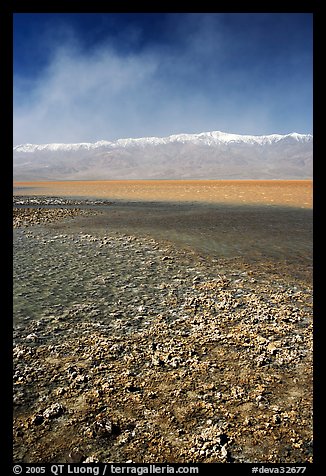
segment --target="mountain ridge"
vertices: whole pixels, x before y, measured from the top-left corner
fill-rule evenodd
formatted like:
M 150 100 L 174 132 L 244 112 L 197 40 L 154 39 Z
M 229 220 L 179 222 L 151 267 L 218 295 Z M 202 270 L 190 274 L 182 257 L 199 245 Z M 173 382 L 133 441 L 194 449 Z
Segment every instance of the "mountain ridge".
M 30 144 L 18 145 L 13 148 L 13 171 L 15 180 L 108 180 L 147 179 L 289 179 L 312 178 L 313 136 L 309 134 L 301 134 L 294 132 L 286 135 L 276 134 L 261 136 L 231 134 L 219 131 L 213 131 L 196 134 L 178 134 L 160 138 L 154 137 L 119 139 L 115 141 L 99 141 L 92 143 L 87 142 L 74 144 Z
M 295 132 L 283 135 L 279 134 L 261 135 L 245 135 L 221 132 L 222 131 L 213 131 L 209 132 L 203 132 L 196 134 L 177 134 L 161 137 L 154 136 L 137 138 L 124 138 L 113 141 L 100 140 L 95 142 L 65 143 L 32 144 L 30 143 L 17 145 L 13 147 L 14 151 L 23 152 L 32 152 L 36 150 L 41 150 L 46 149 L 53 150 L 70 150 L 83 148 L 87 149 L 105 147 L 126 147 L 134 145 L 160 145 L 175 142 L 195 142 L 210 145 L 214 143 L 228 143 L 233 142 L 242 143 L 254 143 L 261 144 L 274 143 L 284 139 L 290 138 L 300 142 L 307 142 L 313 139 L 312 134 L 302 134 Z

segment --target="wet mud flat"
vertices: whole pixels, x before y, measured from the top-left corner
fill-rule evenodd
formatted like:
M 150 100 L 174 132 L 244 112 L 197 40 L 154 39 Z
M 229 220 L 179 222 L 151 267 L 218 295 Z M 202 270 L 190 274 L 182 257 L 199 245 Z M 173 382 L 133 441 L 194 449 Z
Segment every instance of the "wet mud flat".
M 236 208 L 223 215 L 223 209 L 150 204 L 114 204 L 64 215 L 63 208 L 51 208 L 51 221 L 44 220 L 48 210 L 20 209 L 15 215 L 24 214 L 24 223 L 15 220 L 14 236 L 14 462 L 285 462 L 312 462 L 312 294 L 311 271 L 311 217 L 308 210 L 285 210 L 264 215 L 260 209 L 253 210 L 241 221 Z

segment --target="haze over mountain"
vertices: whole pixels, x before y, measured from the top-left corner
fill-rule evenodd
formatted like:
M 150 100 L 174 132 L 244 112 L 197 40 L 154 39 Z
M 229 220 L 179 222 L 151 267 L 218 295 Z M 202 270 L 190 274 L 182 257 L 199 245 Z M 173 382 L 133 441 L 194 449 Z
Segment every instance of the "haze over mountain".
M 114 141 L 100 141 L 93 143 L 65 144 L 45 144 L 41 145 L 31 144 L 18 145 L 13 148 L 13 172 L 15 181 L 42 180 L 99 180 L 122 179 L 301 179 L 312 178 L 313 160 L 313 135 L 293 133 L 285 135 L 276 134 L 263 136 L 240 135 L 214 131 L 195 134 L 182 134 L 159 138 L 153 137 L 134 139 L 121 139 Z

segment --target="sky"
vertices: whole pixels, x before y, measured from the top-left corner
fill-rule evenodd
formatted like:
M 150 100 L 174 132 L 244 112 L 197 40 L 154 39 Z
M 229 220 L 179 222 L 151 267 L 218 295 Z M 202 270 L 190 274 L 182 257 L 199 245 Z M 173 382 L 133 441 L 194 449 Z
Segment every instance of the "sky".
M 182 133 L 196 133 L 219 130 L 224 132 L 256 135 L 298 133 L 312 133 L 312 14 L 298 13 L 163 13 L 117 13 L 93 14 L 15 13 L 14 18 L 14 145 L 26 144 L 91 142 L 131 137 L 164 136 Z

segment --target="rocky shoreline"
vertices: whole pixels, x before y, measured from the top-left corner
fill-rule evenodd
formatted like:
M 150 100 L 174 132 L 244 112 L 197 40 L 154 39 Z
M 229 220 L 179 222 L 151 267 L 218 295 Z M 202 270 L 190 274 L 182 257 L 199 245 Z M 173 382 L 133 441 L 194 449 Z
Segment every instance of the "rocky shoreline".
M 310 284 L 295 277 L 289 277 L 270 262 L 260 266 L 233 259 L 216 259 L 198 254 L 194 251 L 148 237 L 105 231 L 78 231 L 69 227 L 70 218 L 87 219 L 87 213 L 100 213 L 94 210 L 45 209 L 36 216 L 35 209 L 25 208 L 16 213 L 14 241 L 14 458 L 15 462 L 131 462 L 140 463 L 163 462 L 241 462 L 298 463 L 312 462 L 312 290 Z
M 51 223 L 62 220 L 62 219 L 73 218 L 80 215 L 87 216 L 93 215 L 99 213 L 99 212 L 93 209 L 86 209 L 80 207 L 90 207 L 100 205 L 105 206 L 110 205 L 113 203 L 104 199 L 100 200 L 84 199 L 83 200 L 71 199 L 60 197 L 42 197 L 34 196 L 28 197 L 15 195 L 13 198 L 13 227 L 16 228 L 23 226 L 27 227 L 28 226 L 47 223 Z
M 55 209 L 39 208 L 13 208 L 13 228 L 28 227 L 32 225 L 36 225 L 46 223 L 51 223 L 59 221 L 63 219 L 72 218 L 82 215 L 84 216 L 88 216 L 96 214 L 98 212 L 91 210 L 83 210 L 79 208 L 59 208 Z
M 40 206 L 44 207 L 49 206 L 83 206 L 106 205 L 111 205 L 113 202 L 103 199 L 97 199 L 99 200 L 85 198 L 81 199 L 66 198 L 62 197 L 40 196 L 25 196 L 13 195 L 13 207 L 20 206 Z

